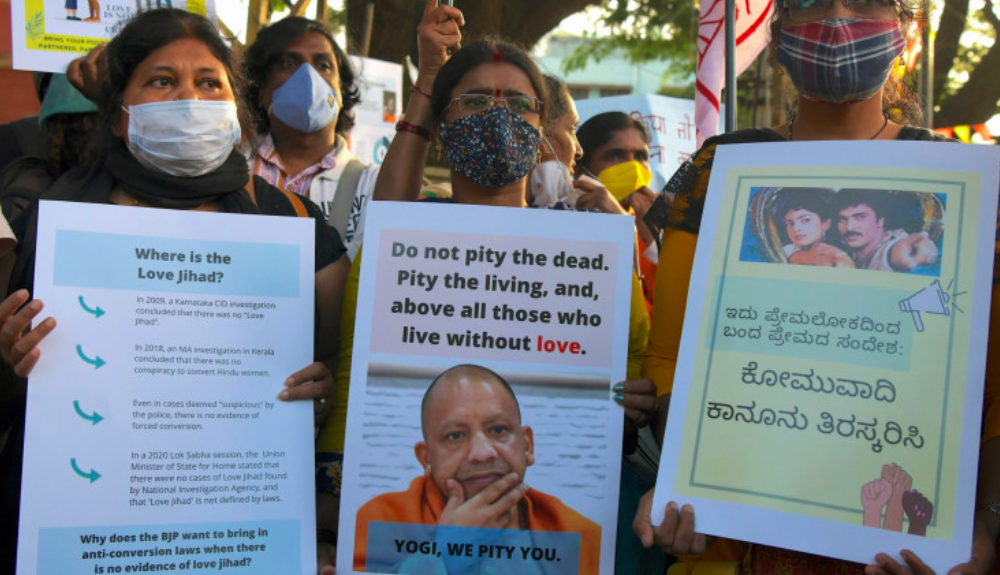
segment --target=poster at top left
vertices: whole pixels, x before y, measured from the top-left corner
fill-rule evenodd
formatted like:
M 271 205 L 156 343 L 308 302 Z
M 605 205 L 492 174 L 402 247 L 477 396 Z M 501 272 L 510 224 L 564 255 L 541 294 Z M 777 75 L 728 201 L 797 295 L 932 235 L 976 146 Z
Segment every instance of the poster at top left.
M 11 3 L 12 19 L 13 66 L 16 69 L 63 73 L 72 60 L 88 52 L 98 44 L 112 39 L 126 22 L 139 11 L 160 8 L 177 8 L 208 17 L 215 25 L 216 19 L 215 0 L 15 0 Z

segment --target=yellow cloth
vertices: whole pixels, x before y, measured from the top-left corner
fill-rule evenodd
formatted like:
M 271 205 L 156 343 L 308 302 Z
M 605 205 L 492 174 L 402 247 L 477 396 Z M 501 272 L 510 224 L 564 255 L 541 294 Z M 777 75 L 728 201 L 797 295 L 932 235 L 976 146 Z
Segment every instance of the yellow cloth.
M 687 297 L 697 238 L 695 234 L 668 228 L 663 233 L 656 276 L 654 301 L 659 302 L 654 308 L 649 335 L 643 373 L 655 383 L 658 395 L 668 394 L 672 391 Z
M 984 401 L 982 442 L 1000 436 L 1000 395 L 1000 284 L 994 283 L 992 291 L 990 316 Z
M 360 508 L 356 517 L 354 571 L 365 571 L 368 535 L 368 526 L 370 521 L 432 525 L 436 525 L 447 502 L 436 485 L 423 475 L 414 479 L 406 491 L 385 494 L 375 497 Z M 548 531 L 581 534 L 579 575 L 598 575 L 600 565 L 601 527 L 563 503 L 557 498 L 529 488 L 522 499 L 526 529 L 533 531 Z
M 703 561 L 695 563 L 679 562 L 671 566 L 667 571 L 667 575 L 737 575 L 740 563 L 736 561 L 730 561 L 708 562 Z
M 331 414 L 318 439 L 317 451 L 322 452 L 343 452 L 345 438 L 348 394 L 349 394 L 359 280 L 363 245 L 352 263 L 345 285 L 341 316 L 340 350 L 335 378 L 336 387 Z M 631 290 L 627 378 L 632 379 L 642 378 L 642 368 L 646 350 L 646 343 L 649 330 L 649 316 L 647 312 L 641 286 L 637 277 L 633 272 Z

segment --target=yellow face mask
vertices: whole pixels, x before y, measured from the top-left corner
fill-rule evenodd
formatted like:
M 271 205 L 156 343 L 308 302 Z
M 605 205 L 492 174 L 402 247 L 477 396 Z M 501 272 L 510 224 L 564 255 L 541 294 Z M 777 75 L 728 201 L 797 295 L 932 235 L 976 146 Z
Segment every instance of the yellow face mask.
M 649 169 L 637 161 L 630 161 L 604 169 L 598 174 L 598 178 L 618 201 L 623 200 L 641 187 L 648 186 L 652 179 L 652 175 Z

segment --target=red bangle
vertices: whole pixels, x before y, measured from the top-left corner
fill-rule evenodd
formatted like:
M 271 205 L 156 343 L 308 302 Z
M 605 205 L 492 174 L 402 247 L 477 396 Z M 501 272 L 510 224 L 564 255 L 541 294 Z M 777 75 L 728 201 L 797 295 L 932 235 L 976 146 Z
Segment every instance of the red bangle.
M 433 99 L 431 95 L 420 88 L 415 83 L 411 88 L 411 93 L 414 93 L 419 94 L 429 99 Z
M 431 132 L 426 127 L 415 125 L 404 120 L 399 120 L 396 125 L 396 132 L 407 132 L 415 134 L 419 136 L 428 142 L 431 142 L 433 138 Z

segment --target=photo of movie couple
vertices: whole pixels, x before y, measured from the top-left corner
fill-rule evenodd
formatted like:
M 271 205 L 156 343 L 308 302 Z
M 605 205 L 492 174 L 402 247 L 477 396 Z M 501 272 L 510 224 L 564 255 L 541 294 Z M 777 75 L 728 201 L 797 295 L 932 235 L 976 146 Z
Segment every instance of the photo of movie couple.
M 911 273 L 933 276 L 939 275 L 944 232 L 945 197 L 935 193 L 855 188 L 785 187 L 752 188 L 740 257 L 741 261 L 777 263 Z

